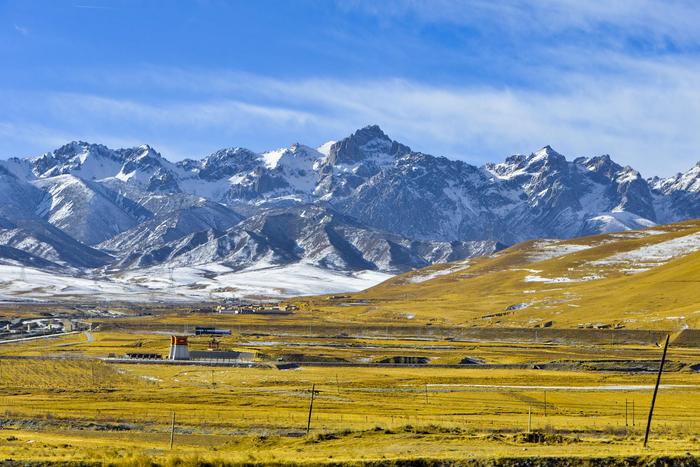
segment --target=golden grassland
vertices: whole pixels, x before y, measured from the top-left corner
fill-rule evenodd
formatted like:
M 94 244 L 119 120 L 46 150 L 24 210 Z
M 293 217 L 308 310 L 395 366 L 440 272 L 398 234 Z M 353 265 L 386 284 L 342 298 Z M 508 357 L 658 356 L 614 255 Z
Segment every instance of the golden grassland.
M 513 246 L 494 255 L 461 262 L 436 265 L 394 277 L 366 291 L 337 297 L 327 296 L 291 299 L 286 302 L 302 307 L 295 315 L 274 317 L 274 322 L 280 326 L 303 325 L 355 325 L 479 327 L 539 327 L 550 321 L 554 328 L 575 328 L 580 325 L 597 324 L 635 329 L 677 330 L 683 327 L 700 328 L 700 251 L 684 255 L 640 273 L 631 274 L 630 269 L 638 269 L 645 264 L 617 264 L 606 262 L 611 256 L 690 235 L 700 233 L 700 220 L 694 220 L 640 231 L 607 234 L 562 241 L 552 241 L 545 247 L 541 241 L 530 241 Z M 209 314 L 194 311 L 201 306 L 153 304 L 137 307 L 152 314 L 127 318 L 123 322 L 155 325 L 162 323 L 185 326 L 204 318 L 208 324 L 232 327 L 243 325 L 270 325 L 270 317 Z M 61 304 L 54 306 L 47 305 L 25 306 L 2 305 L 0 316 L 35 316 L 40 313 L 61 310 L 69 313 L 75 310 Z M 569 253 L 543 260 L 542 252 L 557 247 L 571 248 Z M 134 305 L 110 303 L 110 309 L 133 312 Z M 534 282 L 525 280 L 532 275 L 552 280 L 565 279 L 560 282 Z M 441 271 L 448 273 L 418 282 L 432 273 Z
M 700 232 L 700 220 L 655 227 L 652 235 L 634 232 L 601 235 L 555 242 L 559 246 L 582 245 L 589 248 L 548 259 L 538 260 L 537 255 L 542 252 L 542 243 L 538 241 L 523 242 L 492 256 L 470 260 L 468 265 L 460 262 L 434 266 L 395 277 L 364 292 L 349 294 L 341 299 L 328 296 L 296 301 L 306 310 L 316 310 L 316 316 L 323 316 L 325 320 L 383 323 L 427 323 L 450 326 L 505 327 L 533 327 L 552 320 L 552 327 L 568 328 L 597 323 L 635 329 L 679 329 L 683 326 L 700 328 L 700 252 L 688 254 L 640 273 L 630 274 L 635 264 L 611 264 L 605 261 L 614 255 Z M 452 272 L 421 282 L 411 282 L 416 278 L 441 270 Z M 525 279 L 532 275 L 550 279 L 564 278 L 562 282 L 532 282 Z M 517 309 L 518 304 L 527 304 L 526 308 Z
M 0 455 L 0 459 L 141 464 L 151 463 L 354 463 L 561 456 L 581 457 L 624 456 L 700 455 L 700 444 L 696 436 L 700 422 L 700 374 L 687 370 L 667 372 L 663 377 L 650 449 L 641 449 L 641 436 L 655 378 L 653 373 L 454 368 L 434 367 L 327 367 L 303 366 L 298 369 L 252 368 L 106 363 L 93 357 L 137 351 L 166 353 L 168 337 L 157 334 L 94 331 L 91 336 L 79 335 L 0 345 Z M 393 354 L 430 356 L 432 363 L 454 363 L 466 355 L 494 363 L 544 362 L 561 359 L 659 360 L 659 347 L 612 344 L 592 347 L 554 344 L 483 343 L 444 341 L 420 341 L 404 337 L 342 339 L 281 334 L 273 336 L 235 334 L 222 340 L 222 346 L 259 351 L 259 361 L 270 362 L 290 352 L 306 354 L 312 361 L 321 356 L 370 361 Z M 671 362 L 694 363 L 700 359 L 697 348 L 671 348 L 668 358 Z M 317 388 L 310 435 L 305 434 L 312 384 Z M 170 425 L 174 412 L 176 423 L 173 451 L 169 449 Z M 192 348 L 205 348 L 206 337 L 192 338 Z M 532 412 L 533 435 L 528 435 L 528 412 Z
M 700 374 L 670 373 L 664 377 L 651 447 L 643 451 L 640 436 L 649 403 L 654 374 L 632 375 L 567 372 L 410 368 L 355 368 L 351 369 L 306 367 L 291 371 L 193 366 L 149 365 L 110 365 L 97 361 L 2 360 L 0 402 L 3 426 L 0 438 L 0 458 L 44 460 L 125 461 L 141 462 L 147 457 L 166 463 L 170 457 L 237 462 L 338 462 L 389 459 L 453 459 L 479 457 L 574 455 L 578 456 L 623 455 L 700 454 L 700 445 L 696 437 L 700 414 Z M 311 385 L 317 387 L 310 436 L 305 435 Z M 543 434 L 541 439 L 528 439 L 525 434 L 531 409 L 533 430 Z M 172 412 L 176 417 L 175 450 L 168 448 Z M 634 401 L 634 426 L 631 406 Z
M 324 335 L 324 327 L 312 330 L 318 334 L 296 334 L 292 332 L 261 334 L 237 333 L 217 338 L 222 348 L 256 353 L 256 361 L 272 363 L 278 360 L 316 362 L 331 361 L 357 363 L 376 363 L 391 357 L 400 356 L 425 357 L 433 364 L 456 365 L 466 358 L 489 364 L 516 364 L 578 361 L 658 361 L 660 349 L 655 345 L 640 345 L 615 343 L 614 331 L 610 331 L 613 341 L 598 345 L 580 344 L 509 342 L 483 342 L 447 340 L 440 336 L 420 339 L 399 335 L 356 337 L 341 337 Z M 168 351 L 169 335 L 160 333 L 105 331 L 60 336 L 47 339 L 12 343 L 0 345 L 0 357 L 7 356 L 78 358 L 101 358 L 111 356 L 123 356 L 128 353 L 155 353 L 165 357 Z M 669 356 L 669 360 L 691 364 L 700 362 L 700 347 L 674 347 Z M 190 350 L 206 350 L 211 338 L 206 336 L 189 337 Z
M 700 232 L 699 220 L 655 228 L 655 232 L 610 234 L 550 243 L 526 242 L 489 257 L 437 266 L 396 277 L 363 293 L 289 300 L 301 308 L 289 316 L 225 315 L 162 305 L 141 308 L 150 314 L 94 321 L 94 331 L 0 345 L 0 460 L 121 464 L 278 463 L 324 464 L 426 462 L 535 458 L 570 457 L 584 459 L 606 457 L 652 459 L 662 456 L 700 456 L 700 343 L 692 328 L 700 328 L 700 253 L 691 253 L 632 276 L 623 266 L 606 261 L 610 256 Z M 196 324 L 230 328 L 233 334 L 219 339 L 222 348 L 256 353 L 256 368 L 111 362 L 100 359 L 132 352 L 167 354 L 170 333 L 190 333 Z M 662 351 L 654 340 L 665 333 L 629 334 L 628 329 L 674 332 L 655 412 L 650 448 L 640 447 L 656 374 L 652 371 L 621 369 L 619 362 L 655 369 Z M 428 365 L 396 367 L 369 366 L 393 357 L 423 357 Z M 2 316 L 34 316 L 53 311 L 49 305 L 0 310 Z M 586 323 L 622 328 L 603 332 L 573 329 Z M 190 349 L 206 350 L 210 337 L 190 337 Z M 312 386 L 316 391 L 310 433 L 305 434 Z M 543 260 L 543 251 L 564 246 L 569 253 Z M 481 327 L 503 333 L 487 340 L 477 337 Z M 299 369 L 277 370 L 278 361 L 301 362 Z M 527 275 L 564 280 L 552 283 L 525 281 Z M 493 366 L 489 368 L 458 364 L 466 358 Z M 318 366 L 309 362 L 333 362 L 368 366 Z M 174 448 L 169 447 L 173 413 L 175 417 Z M 440 270 L 446 273 L 427 280 L 420 279 Z

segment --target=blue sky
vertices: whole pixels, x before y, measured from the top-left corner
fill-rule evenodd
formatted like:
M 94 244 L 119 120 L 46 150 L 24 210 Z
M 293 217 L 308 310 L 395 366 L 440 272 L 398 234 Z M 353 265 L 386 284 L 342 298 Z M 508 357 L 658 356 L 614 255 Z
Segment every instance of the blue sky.
M 342 137 L 367 124 L 377 123 L 391 136 L 419 150 L 480 164 L 516 153 L 528 153 L 548 144 L 571 158 L 606 153 L 648 175 L 668 175 L 688 168 L 700 160 L 700 8 L 696 2 L 642 0 L 607 2 L 569 0 L 509 1 L 352 1 L 310 0 L 204 1 L 0 0 L 0 157 L 37 155 L 76 138 L 115 147 L 149 143 L 171 160 L 203 156 L 221 147 L 244 146 L 258 151 L 302 142 L 311 146 Z

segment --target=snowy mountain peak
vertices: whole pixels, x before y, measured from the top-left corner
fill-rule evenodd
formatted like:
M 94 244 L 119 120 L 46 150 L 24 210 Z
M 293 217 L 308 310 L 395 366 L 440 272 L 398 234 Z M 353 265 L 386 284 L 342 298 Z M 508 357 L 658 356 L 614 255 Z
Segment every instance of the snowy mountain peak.
M 539 237 L 565 238 L 611 230 L 619 230 L 700 217 L 700 164 L 671 178 L 644 180 L 634 168 L 620 166 L 607 155 L 568 160 L 548 145 L 533 153 L 510 156 L 500 163 L 477 168 L 465 162 L 416 152 L 393 140 L 376 125 L 361 128 L 345 138 L 314 148 L 300 144 L 260 153 L 237 147 L 224 148 L 200 160 L 190 159 L 173 164 L 149 145 L 115 150 L 77 140 L 34 159 L 0 160 L 0 215 L 14 221 L 23 217 L 53 226 L 76 241 L 92 245 L 117 258 L 113 266 L 183 264 L 192 261 L 228 262 L 242 268 L 274 256 L 279 263 L 303 261 L 330 268 L 376 268 L 390 272 L 450 257 L 455 259 L 473 254 L 467 244 L 455 247 L 452 242 L 500 242 L 506 244 Z M 55 262 L 58 256 L 44 255 L 45 260 Z
M 371 125 L 358 130 L 350 136 L 331 145 L 329 150 L 328 161 L 331 165 L 346 164 L 350 165 L 362 162 L 371 159 L 388 159 L 400 157 L 412 151 L 410 148 L 390 139 L 377 125 Z
M 216 180 L 230 177 L 240 172 L 253 169 L 259 157 L 259 155 L 247 149 L 239 147 L 232 147 L 219 150 L 202 160 L 200 164 L 199 175 L 202 178 L 208 180 Z
M 599 174 L 609 179 L 613 179 L 617 173 L 624 169 L 623 167 L 613 161 L 609 155 L 605 154 L 605 155 L 583 158 L 574 159 L 574 163 L 582 167 L 591 172 Z
M 89 143 L 81 141 L 74 141 L 31 160 L 34 175 L 38 177 L 47 177 L 78 172 L 85 178 L 92 179 L 104 178 L 118 173 L 121 165 L 121 157 L 116 153 L 103 145 Z
M 518 154 L 507 157 L 503 163 L 497 164 L 490 163 L 484 166 L 485 170 L 499 179 L 520 179 L 524 177 L 530 178 L 534 175 L 540 175 L 555 170 L 562 169 L 566 166 L 567 162 L 565 157 L 557 152 L 549 146 L 545 146 L 539 150 L 529 155 Z
M 566 158 L 561 154 L 554 150 L 551 146 L 548 145 L 535 152 L 530 155 L 527 160 L 529 165 L 531 165 L 539 162 L 548 163 L 558 163 L 565 162 Z
M 337 142 L 334 139 L 323 144 L 316 148 L 317 151 L 325 156 L 329 156 L 330 151 L 331 147 Z
M 699 162 L 687 171 L 668 178 L 662 179 L 655 177 L 650 181 L 653 188 L 667 194 L 677 192 L 700 193 L 700 162 Z
M 625 167 L 621 169 L 618 173 L 615 178 L 617 183 L 629 183 L 633 182 L 637 180 L 641 180 L 642 178 L 639 172 L 629 166 L 625 166 Z

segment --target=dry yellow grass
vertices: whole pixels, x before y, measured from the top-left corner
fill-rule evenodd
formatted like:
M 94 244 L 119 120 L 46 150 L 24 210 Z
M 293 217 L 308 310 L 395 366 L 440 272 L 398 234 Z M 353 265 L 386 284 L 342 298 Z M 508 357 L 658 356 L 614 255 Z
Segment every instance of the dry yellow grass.
M 2 458 L 43 460 L 126 461 L 140 462 L 149 457 L 166 462 L 170 456 L 235 461 L 300 461 L 311 462 L 425 458 L 455 459 L 472 456 L 573 455 L 577 456 L 700 453 L 700 445 L 694 436 L 700 419 L 700 374 L 674 373 L 665 374 L 657 408 L 652 450 L 640 450 L 640 433 L 650 398 L 654 374 L 635 375 L 527 370 L 482 370 L 429 368 L 359 368 L 347 369 L 306 367 L 299 370 L 248 369 L 153 365 L 108 365 L 100 362 L 80 361 L 18 360 L 10 364 L 3 360 L 0 388 L 0 411 L 3 423 L 0 450 Z M 533 411 L 533 429 L 553 435 L 544 444 L 523 442 L 519 434 L 527 430 L 528 409 Z M 304 437 L 311 384 L 318 388 L 310 437 Z M 176 413 L 175 452 L 168 451 L 170 413 Z M 630 404 L 625 426 L 625 400 Z M 632 427 L 632 400 L 635 404 L 634 423 Z
M 299 301 L 306 310 L 317 310 L 316 315 L 328 320 L 384 323 L 431 323 L 435 325 L 492 327 L 531 327 L 551 320 L 554 327 L 571 328 L 584 324 L 604 324 L 640 329 L 679 329 L 685 326 L 700 328 L 700 252 L 687 254 L 635 275 L 626 271 L 644 266 L 640 261 L 621 264 L 610 264 L 610 256 L 700 233 L 700 221 L 695 221 L 656 227 L 652 232 L 611 234 L 554 242 L 544 247 L 540 241 L 525 242 L 490 257 L 473 259 L 467 264 L 454 263 L 440 265 L 398 276 L 364 292 L 353 294 L 341 301 L 323 297 Z M 548 249 L 571 248 L 570 253 L 539 261 L 536 257 Z M 439 270 L 452 272 L 417 283 L 411 281 Z M 527 276 L 549 279 L 549 282 L 526 281 Z
M 700 324 L 700 253 L 690 254 L 634 276 L 602 261 L 614 254 L 700 232 L 700 224 L 696 221 L 658 228 L 665 233 L 640 236 L 612 234 L 554 244 L 587 246 L 555 258 L 532 260 L 544 247 L 538 242 L 523 243 L 490 258 L 475 259 L 468 265 L 441 265 L 429 269 L 452 272 L 419 283 L 414 280 L 428 271 L 399 276 L 366 292 L 343 298 L 317 297 L 294 301 L 303 307 L 293 316 L 233 316 L 162 309 L 149 316 L 112 320 L 93 333 L 0 345 L 0 459 L 140 464 L 214 462 L 339 463 L 427 459 L 452 460 L 550 456 L 601 457 L 700 454 L 697 432 L 700 421 L 700 374 L 689 368 L 700 361 L 700 348 L 684 346 L 682 337 L 669 350 L 669 371 L 663 375 L 649 450 L 641 450 L 641 438 L 655 376 L 653 372 L 586 371 L 580 361 L 657 361 L 661 350 L 655 345 L 622 343 L 612 331 L 603 340 L 564 341 L 514 333 L 504 342 L 454 338 L 472 327 L 531 327 L 551 319 L 555 328 L 571 328 L 581 323 L 601 323 L 640 329 L 669 329 Z M 132 352 L 167 353 L 167 331 L 179 332 L 201 324 L 232 328 L 233 334 L 220 340 L 223 347 L 255 352 L 269 368 L 245 368 L 105 363 L 95 358 Z M 300 357 L 304 360 L 340 359 L 349 362 L 375 362 L 395 355 L 428 357 L 432 365 L 416 367 L 310 367 L 281 371 L 271 367 L 276 360 Z M 467 356 L 493 365 L 577 361 L 579 371 L 516 369 L 446 368 L 434 364 L 454 365 Z M 305 435 L 311 385 L 318 390 L 309 436 Z M 569 278 L 572 282 L 524 282 L 528 275 Z M 176 413 L 175 450 L 168 449 L 171 414 Z M 535 443 L 525 437 L 531 410 L 533 429 L 543 436 Z M 205 349 L 208 337 L 191 338 L 191 348 Z M 595 280 L 581 280 L 592 275 L 603 276 Z

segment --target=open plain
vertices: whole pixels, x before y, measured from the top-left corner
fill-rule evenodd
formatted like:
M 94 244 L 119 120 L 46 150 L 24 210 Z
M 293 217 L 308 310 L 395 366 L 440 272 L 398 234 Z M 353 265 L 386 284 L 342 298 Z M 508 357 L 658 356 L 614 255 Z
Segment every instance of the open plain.
M 435 266 L 396 277 L 362 293 L 295 298 L 267 306 L 109 302 L 5 303 L 0 315 L 9 325 L 29 328 L 0 341 L 0 458 L 10 462 L 62 462 L 77 464 L 321 464 L 426 465 L 456 462 L 465 465 L 520 465 L 536 459 L 539 464 L 695 465 L 700 454 L 700 334 L 698 324 L 699 223 L 693 221 L 651 229 L 561 241 L 526 242 L 486 257 Z M 647 447 L 642 444 L 666 336 L 670 343 L 661 379 Z M 171 336 L 187 336 L 191 360 L 168 359 Z M 210 329 L 215 335 L 199 335 L 197 330 Z M 51 323 L 64 323 L 52 332 Z
M 531 329 L 521 329 L 516 339 L 505 330 L 501 341 L 459 338 L 420 326 L 375 328 L 347 327 L 342 335 L 328 336 L 333 325 L 299 326 L 292 318 L 240 316 L 231 336 L 221 338 L 222 346 L 255 353 L 254 365 L 230 366 L 223 362 L 126 362 L 105 357 L 135 352 L 166 353 L 168 324 L 156 317 L 164 331 L 137 331 L 113 322 L 112 329 L 0 345 L 0 457 L 5 460 L 146 465 L 152 464 L 369 463 L 513 462 L 533 457 L 572 462 L 611 457 L 621 464 L 700 454 L 697 432 L 700 422 L 700 373 L 695 372 L 700 349 L 693 345 L 671 345 L 654 416 L 649 447 L 641 446 L 661 351 L 652 332 L 646 342 L 619 331 L 579 330 L 579 340 L 538 336 Z M 190 349 L 206 348 L 208 337 L 191 337 Z M 190 315 L 191 323 L 206 322 L 206 314 Z M 312 386 L 316 389 L 310 424 L 308 419 Z

